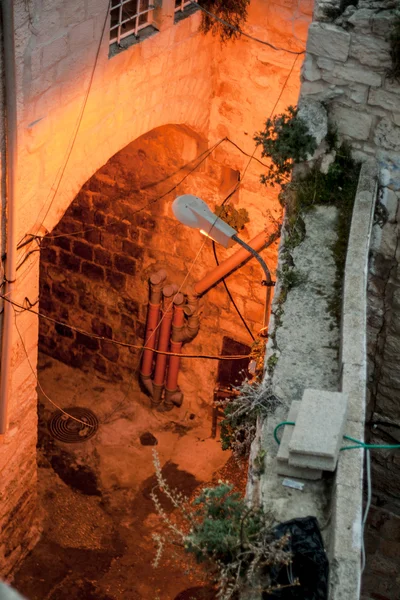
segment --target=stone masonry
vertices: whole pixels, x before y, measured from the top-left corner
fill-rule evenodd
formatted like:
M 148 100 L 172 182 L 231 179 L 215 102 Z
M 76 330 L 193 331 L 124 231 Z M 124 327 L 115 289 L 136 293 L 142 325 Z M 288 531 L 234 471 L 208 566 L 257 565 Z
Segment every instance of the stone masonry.
M 167 126 L 141 137 L 116 155 L 86 183 L 57 226 L 44 240 L 42 253 L 40 287 L 40 312 L 57 320 L 107 338 L 138 346 L 143 344 L 148 301 L 148 276 L 162 268 L 168 272 L 168 283 L 182 284 L 188 268 L 204 239 L 199 233 L 183 226 L 173 217 L 170 206 L 176 195 L 187 192 L 201 194 L 212 207 L 222 202 L 224 186 L 234 183 L 238 173 L 222 167 L 210 158 L 205 165 L 188 176 L 187 181 L 176 191 L 163 197 L 192 167 L 205 142 L 183 127 Z M 139 351 L 96 339 L 65 326 L 40 319 L 40 349 L 66 363 L 84 370 L 92 368 L 107 379 L 120 380 L 130 378 L 137 369 Z M 190 353 L 220 353 L 224 334 L 251 344 L 251 338 L 242 325 L 238 326 L 237 316 L 221 283 L 204 296 L 200 335 L 189 346 Z M 248 324 L 256 336 L 262 325 L 265 291 L 260 282 L 263 276 L 257 263 L 250 262 L 226 280 Z M 207 369 L 199 369 L 198 362 L 182 361 L 182 375 L 186 410 L 197 411 L 211 402 L 215 380 L 215 364 L 207 364 Z M 217 266 L 208 239 L 196 266 L 196 273 L 206 273 Z M 276 244 L 268 250 L 268 263 L 273 263 Z M 186 291 L 195 278 L 191 275 L 182 291 Z M 224 259 L 224 250 L 217 248 L 220 260 Z M 232 201 L 240 206 L 240 194 Z M 247 240 L 248 232 L 246 227 L 241 234 Z M 137 212 L 144 205 L 149 205 L 146 210 Z M 273 233 L 275 226 L 271 223 L 269 227 Z
M 252 137 L 274 109 L 277 113 L 297 101 L 301 58 L 246 39 L 221 46 L 217 37 L 199 35 L 200 12 L 174 23 L 174 0 L 157 1 L 153 35 L 109 58 L 108 0 L 14 0 L 17 75 L 18 147 L 17 241 L 32 241 L 18 250 L 19 270 L 14 299 L 21 305 L 35 304 L 39 294 L 39 255 L 37 244 L 28 234 L 44 236 L 55 228 L 73 201 L 77 199 L 63 222 L 83 224 L 84 213 L 71 215 L 82 200 L 82 207 L 100 192 L 81 188 L 114 155 L 143 135 L 165 125 L 185 126 L 204 140 L 208 147 L 227 135 L 250 156 L 254 148 Z M 35 505 L 36 377 L 38 322 L 34 313 L 16 312 L 12 362 L 9 430 L 0 447 L 1 492 L 8 502 L 2 505 L 0 524 L 4 532 L 0 544 L 0 575 L 6 577 L 37 538 L 37 530 L 30 525 L 38 513 Z M 279 47 L 299 51 L 303 50 L 312 13 L 312 0 L 278 0 L 267 3 L 251 0 L 247 28 L 249 33 Z M 86 239 L 69 240 L 70 246 L 43 247 L 43 265 L 48 271 L 68 262 L 67 279 L 75 278 L 78 261 L 80 273 L 75 280 L 97 285 L 96 276 L 108 277 L 110 268 L 105 262 L 111 249 Z M 250 238 L 263 227 L 268 212 L 276 219 L 281 215 L 275 192 L 266 195 L 260 204 L 260 165 L 253 161 L 248 168 L 240 192 L 240 204 L 251 208 Z M 114 356 L 116 351 L 105 347 L 90 351 L 86 338 L 74 339 L 58 334 L 65 352 L 79 360 L 84 351 L 101 354 L 98 367 L 120 377 Z M 65 281 L 52 280 L 51 299 L 42 292 L 41 305 L 53 303 L 71 319 L 79 296 L 77 290 L 64 290 Z M 226 141 L 218 147 L 213 158 L 222 167 L 243 173 L 249 158 Z M 133 263 L 125 259 L 118 270 L 113 268 L 114 286 L 132 278 Z M 144 326 L 143 307 L 133 304 L 122 313 L 134 322 L 135 332 Z M 202 277 L 214 259 L 210 258 L 193 270 L 193 277 Z M 227 302 L 225 294 L 216 288 L 209 297 L 214 304 Z M 132 300 L 143 303 L 147 293 L 144 284 Z M 142 243 L 148 245 L 149 231 L 141 224 Z M 105 319 L 98 314 L 99 323 L 84 323 L 100 331 Z M 135 257 L 135 268 L 141 273 L 143 258 Z M 206 351 L 208 340 L 199 337 L 198 342 Z M 109 285 L 109 290 L 122 301 L 118 290 Z M 125 246 L 136 241 L 124 235 Z M 114 254 L 125 255 L 125 251 L 113 250 Z M 152 260 L 166 261 L 166 255 Z M 149 224 L 154 215 L 147 214 Z M 248 275 L 254 267 L 248 264 Z M 207 316 L 203 326 L 207 332 Z M 1 243 L 4 250 L 3 229 Z
M 381 420 L 400 424 L 400 369 L 398 359 L 400 347 L 400 303 L 399 254 L 400 142 L 400 84 L 388 78 L 387 73 L 390 63 L 388 38 L 394 16 L 393 6 L 388 3 L 360 0 L 357 6 L 350 6 L 333 23 L 326 15 L 326 7 L 332 8 L 332 2 L 319 2 L 315 9 L 315 20 L 310 27 L 305 61 L 303 65 L 301 97 L 311 97 L 326 103 L 332 124 L 336 125 L 339 135 L 350 141 L 357 157 L 363 160 L 371 156 L 376 157 L 380 167 L 380 199 L 373 233 L 368 294 L 369 312 L 368 318 L 370 391 L 366 422 Z M 383 529 L 378 523 L 392 523 L 395 528 L 399 516 L 400 464 L 398 453 L 377 450 L 372 456 L 373 507 L 367 529 L 366 541 L 369 552 L 364 580 L 363 599 L 394 600 L 398 597 L 399 583 L 394 576 L 393 558 L 400 553 L 399 537 L 387 539 L 388 524 Z M 366 438 L 376 443 L 394 443 L 399 434 L 387 427 L 373 428 L 367 427 Z

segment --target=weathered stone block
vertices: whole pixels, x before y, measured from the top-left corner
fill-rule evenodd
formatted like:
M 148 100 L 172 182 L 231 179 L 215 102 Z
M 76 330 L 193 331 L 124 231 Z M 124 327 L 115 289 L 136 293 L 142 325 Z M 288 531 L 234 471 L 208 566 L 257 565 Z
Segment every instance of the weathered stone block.
M 136 272 L 136 261 L 125 255 L 114 255 L 114 265 L 117 270 L 123 273 L 130 275 L 134 275 Z
M 94 36 L 94 26 L 95 20 L 91 18 L 87 20 L 80 23 L 69 29 L 68 35 L 70 48 L 72 50 L 78 47 L 80 48 L 92 44 Z
M 321 78 L 321 73 L 319 69 L 313 56 L 308 54 L 305 59 L 302 66 L 302 74 L 303 78 L 307 81 L 312 81 L 310 82 L 316 81 Z
M 73 252 L 75 255 L 80 257 L 89 261 L 93 261 L 93 251 L 92 247 L 88 243 L 79 241 L 74 241 L 73 244 Z
M 389 110 L 399 110 L 399 96 L 386 90 L 378 89 L 377 90 L 371 89 L 369 95 L 368 100 L 368 104 L 381 106 L 383 108 Z
M 372 116 L 349 108 L 338 105 L 336 105 L 331 112 L 331 115 L 338 128 L 339 132 L 344 134 L 349 137 L 360 140 L 367 140 L 369 136 L 373 120 Z
M 42 68 L 45 69 L 49 68 L 67 55 L 68 51 L 68 43 L 67 38 L 65 35 L 54 40 L 43 47 L 42 52 Z
M 293 433 L 289 445 L 289 465 L 333 471 L 335 470 L 339 451 L 342 442 L 346 420 L 348 398 L 346 394 L 338 392 L 328 392 L 324 390 L 305 389 Z
M 349 56 L 358 60 L 360 63 L 369 67 L 385 67 L 390 62 L 389 49 L 389 43 L 386 41 L 375 37 L 371 35 L 360 35 L 352 33 Z
M 63 250 L 60 250 L 59 257 L 59 263 L 60 268 L 68 270 L 76 273 L 80 271 L 81 262 L 79 258 Z
M 95 264 L 84 261 L 82 264 L 82 274 L 94 281 L 100 281 L 104 280 L 104 272 L 103 268 Z
M 346 62 L 345 64 L 335 63 L 333 67 L 329 71 L 332 76 L 350 83 L 355 82 L 361 83 L 370 86 L 380 86 L 382 82 L 382 79 L 381 75 L 370 70 L 364 68 L 354 63 Z
M 349 52 L 351 35 L 340 28 L 330 24 L 312 23 L 309 28 L 307 46 L 307 51 L 318 56 L 322 56 L 343 62 L 347 60 Z
M 125 289 L 126 283 L 126 278 L 124 274 L 116 272 L 116 271 L 108 269 L 106 269 L 106 278 L 107 282 L 111 284 L 112 287 L 116 290 L 121 291 Z
M 397 152 L 400 151 L 400 128 L 393 124 L 391 120 L 383 118 L 379 123 L 375 130 L 374 137 L 374 141 L 377 145 Z M 399 100 L 400 103 L 400 97 Z

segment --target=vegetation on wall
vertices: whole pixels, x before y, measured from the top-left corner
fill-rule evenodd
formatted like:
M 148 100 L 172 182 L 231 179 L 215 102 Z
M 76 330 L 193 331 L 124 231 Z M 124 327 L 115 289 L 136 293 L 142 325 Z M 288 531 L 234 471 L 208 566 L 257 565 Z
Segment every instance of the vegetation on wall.
M 265 124 L 265 129 L 254 136 L 257 145 L 262 145 L 262 156 L 267 157 L 271 159 L 271 166 L 267 173 L 261 176 L 261 182 L 272 186 L 285 184 L 289 179 L 294 165 L 306 160 L 308 156 L 313 154 L 316 149 L 316 142 L 313 136 L 309 133 L 307 125 L 302 118 L 298 116 L 298 110 L 292 106 L 288 106 L 285 113 L 280 114 L 268 119 Z
M 251 445 L 255 437 L 257 421 L 258 418 L 264 418 L 269 414 L 273 413 L 279 403 L 279 399 L 262 383 L 253 383 L 245 381 L 237 390 L 237 396 L 220 402 L 224 409 L 224 418 L 221 423 L 221 444 L 223 450 L 231 450 L 236 458 L 242 458 L 249 454 Z
M 168 545 L 168 555 L 177 546 L 183 547 L 186 552 L 194 556 L 197 562 L 206 564 L 218 587 L 218 599 L 224 600 L 236 599 L 241 591 L 250 590 L 270 594 L 283 586 L 275 583 L 280 571 L 290 566 L 292 560 L 288 534 L 277 540 L 272 529 L 272 524 L 263 511 L 249 508 L 230 483 L 220 481 L 218 486 L 204 488 L 196 498 L 191 502 L 178 491 L 171 489 L 163 476 L 157 453 L 154 451 L 154 462 L 158 486 L 150 493 L 156 509 L 166 529 L 165 534 L 153 534 L 157 547 L 157 551 L 153 566 L 158 566 L 162 558 L 164 548 Z M 161 493 L 177 511 L 184 524 L 181 525 L 167 514 L 160 499 Z M 298 581 L 293 581 L 288 585 L 298 585 Z
M 214 213 L 238 232 L 240 232 L 250 220 L 249 215 L 247 210 L 243 208 L 236 209 L 233 205 L 229 204 L 224 204 L 217 207 Z
M 199 5 L 211 14 L 203 11 L 202 23 L 200 28 L 203 33 L 211 32 L 214 36 L 219 34 L 221 41 L 225 42 L 231 39 L 236 39 L 240 37 L 240 30 L 247 19 L 250 0 L 199 0 Z M 219 18 L 217 19 L 212 14 Z

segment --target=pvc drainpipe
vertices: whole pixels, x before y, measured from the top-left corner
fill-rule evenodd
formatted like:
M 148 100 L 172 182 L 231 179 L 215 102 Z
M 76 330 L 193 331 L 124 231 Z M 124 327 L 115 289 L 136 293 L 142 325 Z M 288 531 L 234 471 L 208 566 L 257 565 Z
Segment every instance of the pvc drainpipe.
M 194 292 L 199 296 L 203 294 L 232 271 L 239 267 L 242 263 L 253 256 L 252 253 L 244 248 L 242 248 L 230 256 L 198 282 L 193 287 Z M 256 252 L 260 251 L 267 243 L 267 233 L 263 231 L 253 238 L 247 245 L 251 247 Z
M 8 404 L 10 388 L 10 368 L 12 351 L 13 329 L 13 308 L 11 302 L 13 298 L 16 275 L 16 200 L 16 192 L 15 188 L 17 165 L 17 123 L 16 90 L 15 46 L 14 35 L 14 0 L 4 0 L 0 3 L 2 8 L 5 84 L 6 122 L 6 182 L 7 220 L 5 278 L 6 281 L 5 294 L 10 302 L 4 302 L 2 342 L 0 373 L 1 378 L 0 385 L 0 435 L 5 435 L 8 424 Z
M 177 293 L 178 287 L 173 284 L 163 287 L 163 316 L 160 328 L 160 333 L 158 343 L 158 350 L 164 352 L 168 350 L 170 339 L 171 328 L 173 316 L 173 304 L 172 297 Z M 162 393 L 164 388 L 167 363 L 167 356 L 163 354 L 157 354 L 154 373 L 153 386 L 153 393 L 152 400 L 154 405 L 159 405 L 162 400 Z
M 156 346 L 157 328 L 159 320 L 160 309 L 162 293 L 162 287 L 167 275 L 165 270 L 161 270 L 150 276 L 149 280 L 150 286 L 150 294 L 144 344 L 149 349 L 143 351 L 142 363 L 141 367 L 140 376 L 143 385 L 149 394 L 153 395 L 153 385 L 151 379 L 153 364 L 154 350 Z
M 179 356 L 172 356 L 170 357 L 165 390 L 165 406 L 171 408 L 175 405 L 180 406 L 183 400 L 183 395 L 178 386 L 178 377 L 180 362 Z M 174 296 L 174 312 L 172 326 L 172 331 L 170 347 L 172 352 L 180 355 L 183 342 L 179 340 L 179 336 L 184 326 L 185 317 L 183 308 L 184 298 L 183 294 L 179 293 Z
M 199 306 L 199 297 L 205 293 L 218 282 L 240 266 L 247 260 L 254 255 L 243 247 L 225 260 L 192 287 L 187 295 L 187 304 L 183 309 L 188 318 L 184 328 L 176 333 L 175 341 L 189 342 L 195 338 L 200 328 L 200 318 L 201 312 Z M 256 236 L 247 244 L 253 251 L 258 252 L 267 244 L 267 239 L 271 238 L 263 231 Z M 269 292 L 269 300 L 271 295 Z

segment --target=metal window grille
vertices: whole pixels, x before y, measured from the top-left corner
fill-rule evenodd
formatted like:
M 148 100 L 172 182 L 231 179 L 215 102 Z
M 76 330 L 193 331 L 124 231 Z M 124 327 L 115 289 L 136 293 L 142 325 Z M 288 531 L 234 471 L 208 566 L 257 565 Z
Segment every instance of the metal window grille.
M 132 34 L 137 36 L 139 31 L 152 23 L 152 13 L 154 6 L 150 4 L 150 0 L 112 0 L 110 15 L 111 19 L 110 26 L 110 43 L 116 42 L 119 44 L 122 39 Z
M 189 0 L 175 0 L 175 12 L 182 11 L 188 6 L 189 6 L 194 3 L 193 2 Z M 194 2 L 197 2 L 197 0 L 194 0 Z

